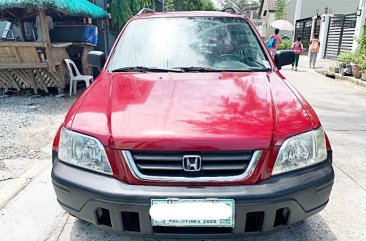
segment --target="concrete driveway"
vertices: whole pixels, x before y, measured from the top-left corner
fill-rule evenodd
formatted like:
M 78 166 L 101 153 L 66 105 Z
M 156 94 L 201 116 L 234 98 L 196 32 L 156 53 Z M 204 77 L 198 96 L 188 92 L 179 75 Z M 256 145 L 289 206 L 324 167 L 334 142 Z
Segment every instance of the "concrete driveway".
M 311 104 L 318 114 L 333 146 L 334 167 L 336 175 L 335 182 L 328 206 L 320 213 L 304 221 L 273 233 L 252 237 L 244 238 L 247 240 L 364 240 L 366 236 L 366 173 L 366 88 L 359 87 L 345 82 L 328 79 L 310 70 L 302 68 L 297 72 L 290 71 L 289 68 L 284 68 L 283 73 Z M 134 240 L 139 241 L 156 239 L 147 239 L 122 236 L 108 233 L 97 228 L 92 225 L 69 216 L 58 205 L 51 185 L 50 167 L 37 177 L 21 192 L 6 205 L 0 212 L 0 240 Z M 175 240 L 173 236 L 170 240 Z

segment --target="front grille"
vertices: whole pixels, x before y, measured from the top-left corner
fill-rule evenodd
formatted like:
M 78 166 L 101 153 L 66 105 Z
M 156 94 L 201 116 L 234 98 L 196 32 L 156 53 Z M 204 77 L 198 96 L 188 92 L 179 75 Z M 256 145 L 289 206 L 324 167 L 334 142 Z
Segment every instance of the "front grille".
M 219 152 L 215 151 L 209 152 L 178 152 L 172 151 L 168 152 L 152 151 L 130 151 L 131 158 L 135 166 L 142 175 L 153 177 L 158 177 L 162 176 L 167 177 L 182 177 L 186 178 L 205 177 L 229 177 L 242 175 L 247 169 L 253 156 L 254 151 L 241 151 Z M 201 165 L 199 171 L 185 171 L 183 165 L 183 157 L 196 155 L 201 157 Z

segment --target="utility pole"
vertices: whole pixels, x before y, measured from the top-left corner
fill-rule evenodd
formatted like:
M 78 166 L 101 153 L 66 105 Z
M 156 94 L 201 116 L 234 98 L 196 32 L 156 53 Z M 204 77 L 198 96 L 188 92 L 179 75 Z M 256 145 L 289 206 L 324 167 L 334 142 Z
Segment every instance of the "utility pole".
M 296 5 L 295 11 L 294 22 L 294 26 L 296 26 L 296 22 L 299 18 L 300 20 L 301 14 L 302 4 L 302 0 L 297 0 Z
M 365 22 L 366 16 L 366 12 L 365 14 L 366 8 L 366 0 L 360 0 L 358 9 L 356 14 L 357 16 L 357 20 L 355 30 L 354 38 L 353 42 L 352 51 L 354 51 L 356 50 L 358 46 L 358 42 L 357 40 L 363 33 L 363 26 Z

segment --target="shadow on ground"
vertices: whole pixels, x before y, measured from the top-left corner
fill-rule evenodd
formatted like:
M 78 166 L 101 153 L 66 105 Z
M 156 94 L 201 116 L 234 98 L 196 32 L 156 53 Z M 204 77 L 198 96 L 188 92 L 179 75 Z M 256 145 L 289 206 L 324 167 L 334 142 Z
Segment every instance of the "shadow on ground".
M 321 216 L 319 214 L 298 223 L 267 234 L 254 236 L 250 236 L 238 239 L 239 238 L 229 239 L 220 239 L 220 240 L 224 241 L 255 240 L 261 240 L 265 241 L 274 240 L 287 240 L 291 241 L 300 240 L 337 240 L 337 239 Z M 95 226 L 77 218 L 72 227 L 68 240 L 76 241 L 85 240 L 94 240 L 115 241 L 119 240 L 126 241 L 156 241 L 157 239 L 136 237 L 132 236 L 127 236 L 110 233 L 95 227 Z M 174 240 L 177 239 L 172 237 L 169 239 L 161 239 L 165 241 Z M 195 239 L 198 241 L 206 240 L 208 239 Z M 218 239 L 212 239 L 218 241 Z

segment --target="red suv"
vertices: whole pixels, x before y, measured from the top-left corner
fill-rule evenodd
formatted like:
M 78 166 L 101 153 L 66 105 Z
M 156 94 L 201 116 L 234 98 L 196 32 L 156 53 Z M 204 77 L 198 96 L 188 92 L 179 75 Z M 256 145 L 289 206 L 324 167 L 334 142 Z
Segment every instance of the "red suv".
M 334 180 L 331 146 L 313 109 L 288 81 L 278 72 L 281 66 L 291 64 L 294 60 L 294 54 L 289 51 L 278 51 L 273 60 L 252 23 L 246 18 L 236 14 L 221 12 L 195 12 L 149 13 L 145 11 L 131 19 L 125 26 L 107 60 L 102 52 L 91 52 L 88 57 L 89 64 L 103 69 L 98 78 L 79 98 L 69 111 L 54 140 L 52 178 L 58 202 L 70 214 L 101 227 L 117 232 L 150 236 L 233 236 L 263 232 L 300 221 L 322 210 L 327 204 Z

